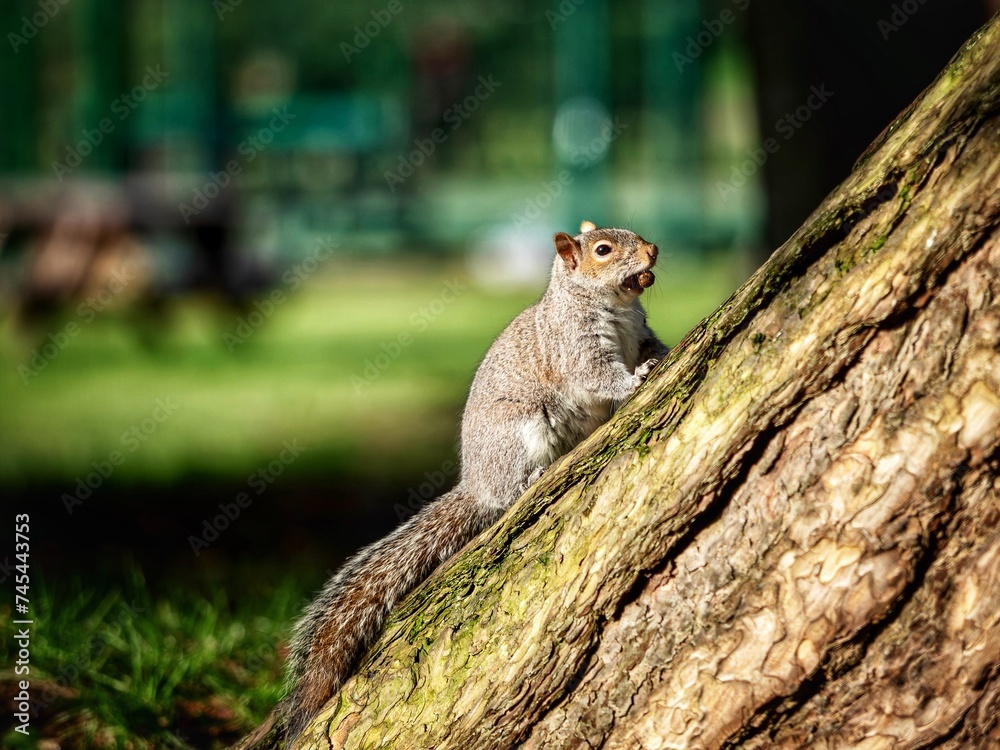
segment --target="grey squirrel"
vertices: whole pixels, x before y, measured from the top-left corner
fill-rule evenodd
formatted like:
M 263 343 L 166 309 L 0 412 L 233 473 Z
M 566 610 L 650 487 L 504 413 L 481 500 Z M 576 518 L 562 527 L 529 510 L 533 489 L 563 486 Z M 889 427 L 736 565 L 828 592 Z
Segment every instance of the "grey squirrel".
M 382 629 L 383 622 L 395 603 L 502 515 L 553 461 L 573 448 L 609 418 L 616 406 L 630 397 L 668 350 L 649 328 L 638 296 L 656 280 L 651 271 L 659 249 L 628 229 L 600 229 L 585 221 L 576 236 L 558 232 L 554 238 L 557 251 L 548 288 L 539 302 L 519 315 L 494 341 L 474 376 L 461 422 L 461 470 L 458 484 L 388 535 L 350 558 L 330 579 L 294 627 L 288 671 L 289 692 L 263 724 L 239 746 L 244 749 L 267 747 L 283 735 L 289 746 L 340 687 Z

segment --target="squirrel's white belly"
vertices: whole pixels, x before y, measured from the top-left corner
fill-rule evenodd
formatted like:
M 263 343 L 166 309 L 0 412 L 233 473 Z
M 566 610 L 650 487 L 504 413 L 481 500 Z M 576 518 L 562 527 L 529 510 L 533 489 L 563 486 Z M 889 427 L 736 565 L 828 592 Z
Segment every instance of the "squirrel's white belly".
M 596 397 L 593 392 L 583 388 L 568 388 L 564 387 L 557 395 L 557 402 L 547 405 L 542 414 L 523 423 L 521 433 L 530 465 L 534 467 L 546 467 L 573 448 L 610 418 L 614 405 L 609 400 Z M 598 334 L 602 347 L 610 357 L 622 361 L 631 372 L 637 366 L 639 333 L 646 319 L 640 307 L 626 309 L 617 314 L 611 314 L 598 321 Z
M 521 435 L 527 454 L 529 464 L 534 467 L 546 467 L 573 448 L 610 418 L 611 402 L 601 399 L 595 399 L 592 395 L 581 390 L 575 398 L 563 399 L 557 404 L 549 406 L 544 412 L 522 424 Z
M 634 371 L 638 364 L 639 344 L 642 329 L 645 323 L 645 314 L 640 306 L 633 306 L 609 315 L 599 322 L 598 333 L 602 347 L 614 356 L 619 357 L 630 371 Z

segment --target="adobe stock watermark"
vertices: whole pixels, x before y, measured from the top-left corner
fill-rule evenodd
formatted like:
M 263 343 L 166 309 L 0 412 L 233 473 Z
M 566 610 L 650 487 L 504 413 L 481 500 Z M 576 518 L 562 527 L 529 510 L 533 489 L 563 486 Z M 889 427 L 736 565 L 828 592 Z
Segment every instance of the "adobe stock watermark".
M 702 29 L 695 35 L 689 35 L 686 40 L 686 45 L 683 52 L 675 51 L 672 56 L 678 71 L 682 71 L 686 66 L 691 65 L 737 20 L 738 14 L 731 8 L 724 8 L 715 18 L 702 20 Z M 750 0 L 729 0 L 740 13 L 744 11 L 750 6 Z
M 347 63 L 351 63 L 352 58 L 358 55 L 393 21 L 395 17 L 402 13 L 405 8 L 401 0 L 390 0 L 383 9 L 369 11 L 372 19 L 361 25 L 354 26 L 353 45 L 345 42 L 341 42 L 340 49 Z
M 124 290 L 135 277 L 124 270 L 119 269 L 115 271 L 107 285 L 100 291 L 92 295 L 78 305 L 75 310 L 77 317 L 82 319 L 82 324 L 72 319 L 60 330 L 48 334 L 46 343 L 32 350 L 27 363 L 18 365 L 18 372 L 23 382 L 27 385 L 35 378 L 56 358 L 83 329 L 83 325 L 93 322 L 96 316 L 111 304 L 114 298 Z
M 243 511 L 252 506 L 253 498 L 246 490 L 237 494 L 231 502 L 218 503 L 220 513 L 204 520 L 199 534 L 189 534 L 188 542 L 195 557 L 200 556 L 202 550 L 208 548 L 234 522 L 241 516 Z M 268 488 L 306 449 L 295 439 L 290 442 L 286 440 L 282 442 L 283 449 L 277 457 L 248 476 L 247 481 L 248 488 L 254 491 L 255 496 L 263 494 Z
M 384 177 L 391 192 L 395 192 L 396 187 L 404 182 L 415 173 L 448 137 L 460 128 L 467 119 L 502 85 L 502 81 L 496 81 L 491 74 L 485 77 L 481 75 L 477 79 L 479 84 L 471 95 L 449 107 L 443 114 L 443 121 L 450 126 L 448 130 L 436 127 L 427 138 L 414 139 L 414 150 L 408 154 L 399 156 L 399 165 L 395 171 L 385 171 Z
M 137 451 L 180 407 L 171 397 L 156 399 L 154 408 L 149 416 L 122 433 L 120 440 L 123 449 L 113 449 L 105 459 L 91 462 L 93 471 L 83 477 L 77 477 L 74 494 L 62 493 L 61 499 L 68 515 L 72 515 L 76 507 L 84 505 L 91 497 L 116 470 L 125 463 L 129 455 Z
M 399 520 L 404 521 L 422 509 L 425 504 L 441 495 L 442 488 L 458 473 L 459 465 L 458 461 L 447 460 L 436 470 L 424 473 L 424 480 L 416 487 L 409 488 L 406 499 L 406 504 L 396 503 L 394 509 Z
M 93 129 L 84 129 L 80 140 L 73 146 L 66 146 L 66 155 L 63 162 L 53 161 L 51 165 L 54 173 L 59 182 L 72 173 L 103 142 L 105 137 L 113 133 L 119 123 L 127 119 L 136 108 L 147 98 L 148 94 L 157 88 L 169 77 L 169 73 L 161 69 L 160 65 L 145 68 L 146 73 L 141 82 L 112 101 L 109 106 L 111 114 L 116 116 L 115 120 L 104 116 Z
M 224 21 L 226 14 L 233 12 L 236 8 L 242 4 L 243 0 L 213 0 L 212 6 L 215 11 L 217 16 L 220 21 Z
M 882 35 L 883 41 L 887 41 L 892 34 L 900 30 L 900 28 L 928 2 L 928 0 L 905 0 L 900 3 L 894 3 L 891 7 L 891 13 L 887 19 L 879 19 L 876 26 Z
M 769 136 L 757 147 L 747 148 L 747 159 L 740 163 L 732 166 L 730 179 L 725 182 L 718 180 L 716 186 L 720 196 L 724 201 L 728 201 L 729 197 L 746 184 L 747 180 L 759 171 L 773 154 L 777 153 L 781 147 L 781 143 L 775 136 Z M 786 141 L 791 139 L 834 94 L 824 84 L 818 87 L 814 85 L 810 89 L 810 94 L 804 103 L 791 112 L 787 113 L 777 120 L 773 129 Z
M 419 333 L 426 331 L 467 288 L 466 284 L 455 278 L 445 283 L 439 295 L 430 302 L 412 313 L 408 319 L 410 328 L 402 331 L 394 338 L 379 344 L 380 352 L 373 357 L 365 359 L 361 375 L 352 375 L 350 381 L 356 395 L 360 395 L 369 386 L 373 383 L 402 355 L 403 351 L 414 343 L 415 335 L 412 331 Z
M 275 288 L 262 300 L 255 300 L 252 304 L 254 309 L 245 316 L 238 316 L 236 328 L 231 332 L 227 331 L 223 332 L 223 339 L 229 353 L 233 353 L 237 347 L 246 342 L 280 306 L 288 300 L 287 292 L 293 292 L 300 288 L 308 277 L 315 273 L 323 262 L 332 256 L 333 251 L 341 245 L 328 236 L 318 241 L 312 253 L 305 259 L 286 270 L 280 277 L 284 288 Z
M 550 9 L 546 10 L 545 17 L 553 31 L 562 23 L 575 13 L 578 8 L 586 2 L 586 0 L 562 0 L 554 10 Z
M 542 216 L 545 210 L 551 206 L 576 179 L 576 174 L 568 169 L 562 169 L 554 180 L 543 181 L 538 192 L 531 198 L 525 200 L 525 206 L 521 213 L 511 214 L 511 220 L 515 228 L 527 226 Z M 570 162 L 580 170 L 587 169 L 601 159 L 609 147 L 629 126 L 621 122 L 618 115 L 602 130 L 600 135 L 596 137 L 588 144 L 576 150 L 571 157 Z
M 22 25 L 20 31 L 20 35 L 13 32 L 8 33 L 7 37 L 14 53 L 18 54 L 20 47 L 25 45 L 37 36 L 40 29 L 45 27 L 60 11 L 62 7 L 68 4 L 70 0 L 41 0 L 38 4 L 38 10 L 32 13 L 30 17 L 26 15 L 22 16 Z
M 211 172 L 204 184 L 193 189 L 191 203 L 178 203 L 178 209 L 185 224 L 189 224 L 192 218 L 197 216 L 232 183 L 235 178 L 243 172 L 244 165 L 253 162 L 261 151 L 265 150 L 274 140 L 275 135 L 285 129 L 292 120 L 296 119 L 296 115 L 288 113 L 287 105 L 279 110 L 277 107 L 272 108 L 273 115 L 267 127 L 261 127 L 257 133 L 249 136 L 238 144 L 236 151 L 243 159 L 230 159 L 220 172 Z

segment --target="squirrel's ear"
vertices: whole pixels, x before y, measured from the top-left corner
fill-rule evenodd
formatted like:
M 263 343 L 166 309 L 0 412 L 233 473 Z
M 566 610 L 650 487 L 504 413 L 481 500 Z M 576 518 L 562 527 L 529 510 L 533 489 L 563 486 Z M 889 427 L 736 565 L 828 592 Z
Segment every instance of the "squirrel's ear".
M 561 232 L 554 235 L 554 240 L 557 252 L 568 269 L 573 270 L 579 265 L 579 257 L 581 253 L 581 249 L 579 243 L 572 236 Z
M 592 231 L 596 230 L 596 226 L 593 222 L 589 221 L 582 221 L 580 228 L 580 232 L 583 233 Z

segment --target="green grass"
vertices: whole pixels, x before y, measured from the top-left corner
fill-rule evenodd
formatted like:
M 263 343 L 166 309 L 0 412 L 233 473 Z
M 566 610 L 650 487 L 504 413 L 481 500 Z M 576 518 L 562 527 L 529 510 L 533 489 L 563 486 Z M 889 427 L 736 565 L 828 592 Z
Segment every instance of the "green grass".
M 13 729 L 14 717 L 7 711 L 0 735 L 0 745 L 13 749 L 38 747 L 39 736 L 57 741 L 60 748 L 106 748 L 223 747 L 235 741 L 269 711 L 280 696 L 284 638 L 288 623 L 302 607 L 301 592 L 291 578 L 235 605 L 221 593 L 206 598 L 191 594 L 186 585 L 174 584 L 168 595 L 154 598 L 137 572 L 123 593 L 77 580 L 54 590 L 34 585 L 31 597 L 33 624 L 30 665 L 31 696 L 42 704 L 41 714 L 31 720 L 32 737 L 27 738 Z M 0 690 L 6 699 L 15 695 L 13 666 L 17 658 L 10 606 L 4 606 L 0 658 L 6 667 L 0 674 Z
M 298 439 L 307 449 L 293 472 L 367 476 L 410 476 L 439 461 L 442 447 L 454 445 L 463 397 L 479 359 L 504 325 L 537 297 L 537 290 L 494 294 L 470 286 L 431 318 L 420 311 L 436 304 L 448 279 L 468 280 L 452 267 L 414 268 L 369 264 L 339 269 L 291 295 L 245 342 L 228 349 L 224 336 L 236 332 L 238 315 L 206 299 L 193 298 L 174 303 L 160 321 L 138 321 L 129 309 L 107 310 L 88 323 L 71 312 L 29 337 L 8 316 L 0 329 L 0 485 L 27 486 L 40 482 L 73 482 L 118 449 L 125 456 L 112 481 L 169 483 L 186 477 L 243 477 L 279 454 L 283 440 Z M 678 259 L 667 259 L 656 286 L 645 295 L 651 323 L 667 342 L 674 342 L 729 294 L 736 283 L 727 263 L 683 266 Z M 23 383 L 21 367 L 30 366 L 33 351 L 72 322 L 81 328 L 46 366 Z M 126 436 L 155 413 L 157 399 L 170 399 L 177 410 L 138 443 Z M 367 370 L 378 377 L 359 389 L 366 367 L 405 333 L 411 340 L 385 368 Z

